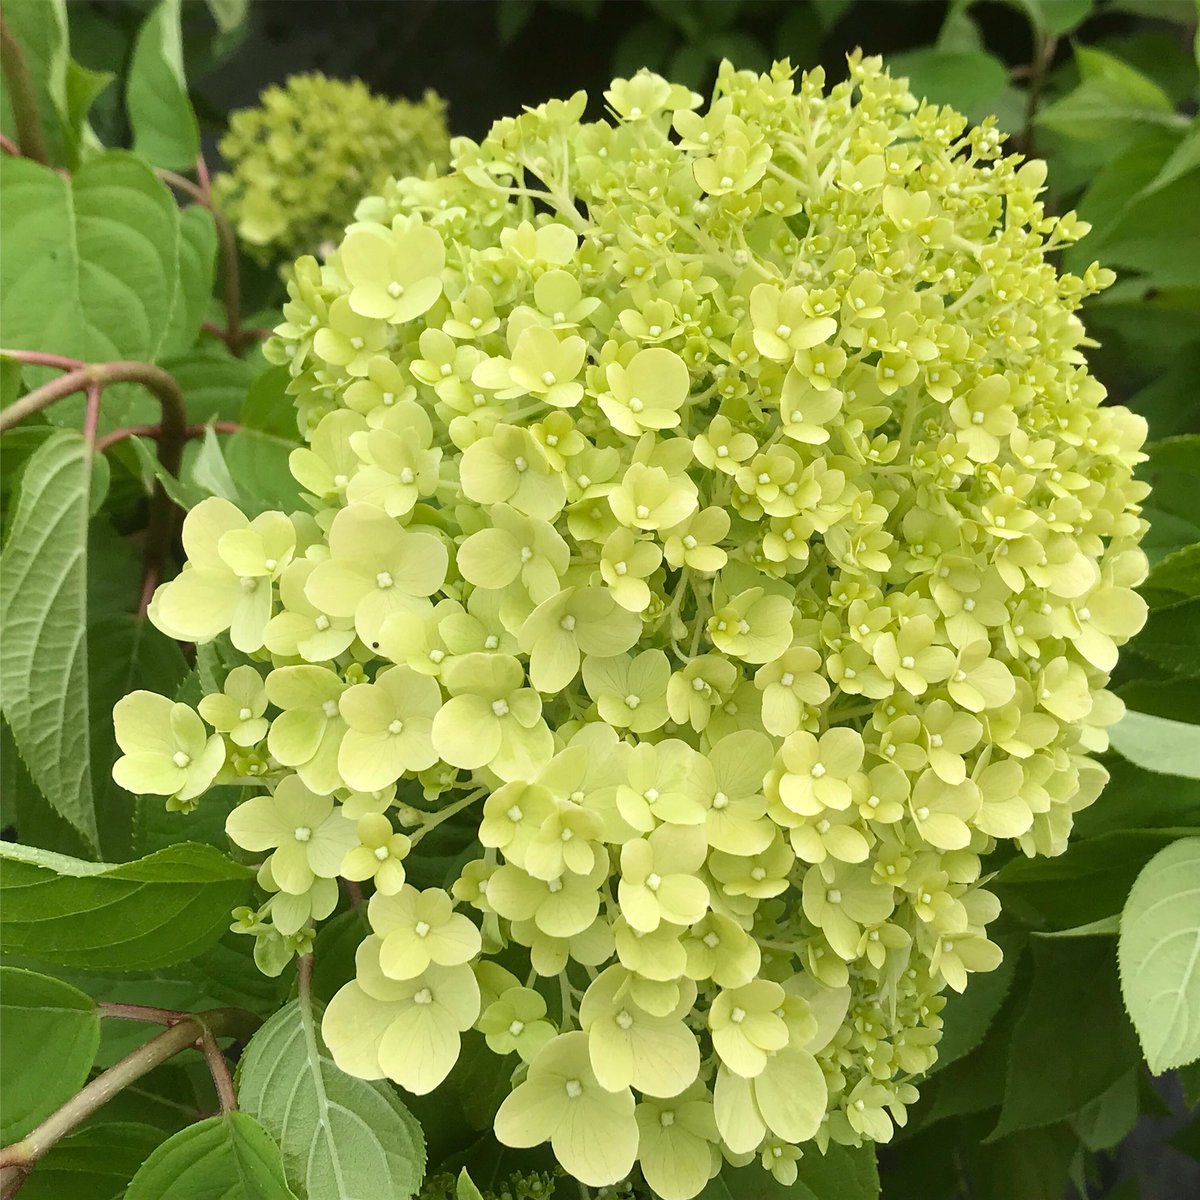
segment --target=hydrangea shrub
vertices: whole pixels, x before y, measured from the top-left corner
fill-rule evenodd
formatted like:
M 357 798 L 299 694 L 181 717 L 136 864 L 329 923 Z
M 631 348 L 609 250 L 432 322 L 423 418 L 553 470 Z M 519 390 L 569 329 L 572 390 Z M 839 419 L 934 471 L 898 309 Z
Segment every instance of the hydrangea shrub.
M 608 120 L 583 123 L 584 94 L 497 123 L 481 144 L 459 138 L 448 177 L 398 179 L 361 205 L 335 254 L 298 261 L 271 357 L 287 367 L 306 445 L 291 460 L 312 511 L 247 518 L 223 499 L 204 500 L 185 519 L 186 568 L 157 591 L 150 616 L 168 634 L 197 642 L 227 636 L 244 660 L 198 711 L 139 692 L 118 704 L 119 782 L 189 809 L 211 784 L 242 783 L 250 795 L 227 819 L 230 838 L 259 859 L 265 903 L 238 916 L 265 969 L 278 972 L 337 905 L 338 877 L 366 886 L 371 932 L 323 1019 L 323 1035 L 342 1070 L 426 1094 L 446 1079 L 467 1030 L 479 1030 L 513 1076 L 494 1131 L 514 1148 L 549 1142 L 561 1166 L 586 1185 L 614 1184 L 635 1168 L 664 1200 L 695 1197 L 722 1163 L 761 1163 L 786 1185 L 802 1152 L 890 1139 L 936 1056 L 945 993 L 1001 962 L 982 862 L 1002 842 L 1027 855 L 1057 854 L 1107 777 L 1095 760 L 1122 705 L 1105 687 L 1119 648 L 1143 623 L 1139 453 L 1146 427 L 1088 375 L 1078 307 L 1112 272 L 1058 273 L 1052 255 L 1087 232 L 1075 216 L 1049 217 L 1038 200 L 1045 165 L 1006 153 L 997 128 L 917 100 L 874 59 L 852 56 L 841 84 L 778 63 L 767 76 L 723 68 L 711 103 L 648 72 L 611 85 Z M 428 832 L 454 818 L 476 830 L 468 860 L 442 887 L 416 889 L 405 876 Z
M 418 175 L 445 169 L 450 156 L 445 101 L 430 89 L 418 103 L 374 95 L 360 80 L 337 80 L 315 72 L 288 77 L 282 86 L 269 87 L 262 93 L 259 106 L 235 111 L 218 148 L 230 168 L 214 180 L 214 195 L 235 223 L 242 242 L 264 260 L 316 253 L 325 242 L 340 239 L 345 223 L 362 197 L 382 188 L 392 175 Z

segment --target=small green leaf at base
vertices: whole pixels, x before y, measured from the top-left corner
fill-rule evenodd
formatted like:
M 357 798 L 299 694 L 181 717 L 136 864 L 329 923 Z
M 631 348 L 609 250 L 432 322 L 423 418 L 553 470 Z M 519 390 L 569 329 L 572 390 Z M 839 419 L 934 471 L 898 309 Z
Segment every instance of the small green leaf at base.
M 125 1194 L 125 1200 L 296 1200 L 284 1179 L 279 1150 L 269 1135 L 253 1118 L 234 1110 L 187 1127 L 159 1146 L 138 1170 Z
M 1187 1064 L 1200 1057 L 1200 838 L 1185 838 L 1163 849 L 1144 867 L 1131 890 L 1122 915 L 1118 948 L 1123 996 L 1151 1071 L 1156 1074 Z

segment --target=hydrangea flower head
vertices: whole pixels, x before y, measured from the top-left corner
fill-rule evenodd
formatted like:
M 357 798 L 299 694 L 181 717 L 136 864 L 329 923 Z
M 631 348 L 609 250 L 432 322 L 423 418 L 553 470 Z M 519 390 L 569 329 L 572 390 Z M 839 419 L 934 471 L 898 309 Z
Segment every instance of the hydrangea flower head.
M 293 457 L 314 512 L 245 521 L 201 505 L 184 526 L 199 559 L 160 590 L 151 614 L 182 636 L 230 636 L 252 665 L 200 709 L 227 750 L 218 778 L 263 792 L 229 818 L 233 837 L 273 856 L 259 879 L 271 895 L 247 929 L 294 938 L 329 911 L 330 874 L 365 882 L 373 931 L 324 1019 L 324 1035 L 341 1069 L 425 1093 L 442 1081 L 472 1026 L 512 1070 L 495 1134 L 513 1147 L 548 1142 L 566 1170 L 591 1187 L 618 1183 L 635 1165 L 663 1200 L 691 1200 L 724 1161 L 761 1163 L 786 1185 L 800 1153 L 890 1138 L 936 1056 L 944 996 L 1001 961 L 988 929 L 1000 906 L 983 884 L 986 857 L 1003 841 L 1027 855 L 1061 853 L 1075 812 L 1095 800 L 1107 776 L 1094 758 L 1122 707 L 1105 689 L 1118 649 L 1143 623 L 1139 461 L 1146 428 L 1088 375 L 1078 305 L 1112 273 L 1060 274 L 1052 255 L 1087 229 L 1043 210 L 1044 165 L 1006 153 L 1000 132 L 916 99 L 875 60 L 854 55 L 843 83 L 779 63 L 765 76 L 722 67 L 711 103 L 648 72 L 612 85 L 607 119 L 584 123 L 582 93 L 497 123 L 481 143 L 458 139 L 447 177 L 400 179 L 360 205 L 339 252 L 295 264 L 287 319 L 266 352 L 288 368 L 308 451 Z M 427 831 L 461 813 L 475 833 L 452 878 L 422 891 L 405 881 Z M 121 731 L 132 756 L 160 750 Z M 156 788 L 199 786 L 167 772 Z
M 358 200 L 382 187 L 390 176 L 420 175 L 445 169 L 450 154 L 443 99 L 428 90 L 421 101 L 392 100 L 372 94 L 360 80 L 334 80 L 316 72 L 288 77 L 284 84 L 264 90 L 258 106 L 234 112 L 219 148 L 230 169 L 214 180 L 214 195 L 233 220 L 241 240 L 267 260 L 316 252 L 323 243 L 340 238 Z

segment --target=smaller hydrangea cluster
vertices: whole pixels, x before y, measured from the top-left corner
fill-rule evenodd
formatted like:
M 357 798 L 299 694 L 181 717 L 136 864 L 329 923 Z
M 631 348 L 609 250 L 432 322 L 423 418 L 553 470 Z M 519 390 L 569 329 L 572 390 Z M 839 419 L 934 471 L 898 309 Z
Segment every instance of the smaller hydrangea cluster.
M 325 244 L 339 239 L 359 200 L 382 189 L 391 175 L 421 175 L 444 170 L 450 157 L 445 103 L 434 91 L 426 91 L 420 103 L 374 96 L 360 80 L 343 81 L 312 73 L 292 76 L 262 93 L 259 106 L 234 112 L 218 148 L 230 169 L 214 179 L 214 198 L 235 223 L 240 240 L 264 262 L 316 253 Z
M 1000 962 L 983 859 L 1002 841 L 1028 855 L 1057 853 L 1106 778 L 1095 759 L 1122 707 L 1105 688 L 1119 648 L 1142 624 L 1141 423 L 1087 374 L 1078 304 L 1112 273 L 1059 274 L 1047 257 L 1087 231 L 1073 215 L 1049 217 L 1038 199 L 1045 166 L 1005 154 L 997 130 L 917 100 L 876 61 L 854 55 L 842 84 L 779 64 L 766 76 L 722 68 L 712 103 L 645 71 L 605 92 L 613 119 L 583 124 L 583 94 L 498 122 L 481 144 L 459 140 L 450 176 L 400 180 L 363 204 L 334 254 L 297 262 L 272 359 L 287 366 L 307 446 L 291 459 L 312 511 L 248 518 L 218 498 L 192 509 L 183 527 L 188 566 L 155 594 L 150 617 L 167 633 L 198 642 L 226 636 L 245 659 L 199 709 L 138 693 L 118 705 L 119 782 L 188 808 L 211 783 L 239 782 L 253 793 L 227 819 L 230 838 L 258 859 L 266 903 L 238 916 L 267 969 L 279 970 L 337 904 L 337 877 L 367 886 L 370 930 L 322 1031 L 340 1068 L 426 1094 L 447 1078 L 468 1029 L 482 1035 L 512 1075 L 494 1130 L 511 1147 L 549 1142 L 564 1169 L 589 1186 L 614 1185 L 635 1168 L 664 1200 L 690 1200 L 722 1165 L 758 1161 L 787 1185 L 806 1146 L 889 1140 L 936 1055 L 944 993 Z M 408 876 L 430 831 L 457 817 L 470 842 L 444 886 L 415 888 Z

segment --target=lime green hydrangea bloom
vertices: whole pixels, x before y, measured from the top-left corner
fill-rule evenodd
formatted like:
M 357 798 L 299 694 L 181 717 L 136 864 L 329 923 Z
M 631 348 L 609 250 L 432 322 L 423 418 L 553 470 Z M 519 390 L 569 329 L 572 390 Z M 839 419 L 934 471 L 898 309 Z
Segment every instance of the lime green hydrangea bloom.
M 1087 229 L 1043 210 L 1044 166 L 1007 153 L 998 129 L 918 100 L 876 60 L 854 54 L 841 84 L 778 63 L 764 76 L 722 67 L 711 103 L 648 72 L 612 84 L 607 119 L 585 123 L 582 93 L 498 122 L 481 142 L 458 139 L 449 175 L 395 180 L 360 205 L 339 249 L 296 262 L 270 359 L 286 366 L 306 447 L 291 459 L 310 511 L 246 518 L 221 500 L 196 507 L 184 528 L 190 564 L 158 592 L 150 615 L 167 632 L 241 656 L 199 712 L 135 698 L 137 734 L 121 709 L 119 781 L 189 803 L 214 780 L 248 788 L 229 833 L 263 862 L 263 902 L 240 922 L 275 971 L 336 905 L 338 875 L 366 889 L 372 929 L 323 1023 L 340 1068 L 425 1093 L 446 1078 L 469 1028 L 515 1066 L 495 1132 L 513 1147 L 548 1142 L 564 1170 L 603 1188 L 640 1169 L 662 1200 L 692 1200 L 723 1161 L 793 1179 L 797 1154 L 892 1137 L 936 1057 L 945 995 L 999 964 L 988 856 L 1004 842 L 1026 855 L 1061 853 L 1076 812 L 1096 800 L 1107 777 L 1096 759 L 1122 706 L 1106 689 L 1120 647 L 1143 623 L 1142 425 L 1088 375 L 1077 309 L 1112 273 L 1060 274 L 1050 257 Z M 406 877 L 426 834 L 445 823 L 463 849 L 446 877 L 419 891 Z
M 373 95 L 361 81 L 330 79 L 316 72 L 294 76 L 262 93 L 259 106 L 234 112 L 219 148 L 230 169 L 214 179 L 214 195 L 236 224 L 239 237 L 263 261 L 315 253 L 323 243 L 338 238 L 360 200 L 384 186 L 389 178 L 444 170 L 450 156 L 444 100 L 429 90 L 419 103 Z

